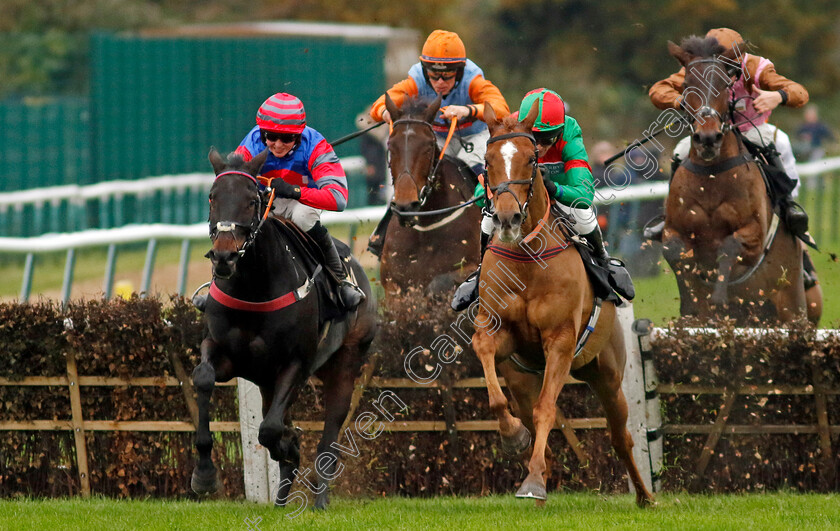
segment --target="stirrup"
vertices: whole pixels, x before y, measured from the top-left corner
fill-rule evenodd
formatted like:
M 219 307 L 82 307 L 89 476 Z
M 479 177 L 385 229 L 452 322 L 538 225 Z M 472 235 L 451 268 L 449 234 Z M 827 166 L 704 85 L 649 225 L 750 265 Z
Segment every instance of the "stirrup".
M 210 286 L 211 282 L 206 282 L 197 288 L 194 292 L 191 298 L 191 302 L 197 310 L 203 313 L 205 310 L 208 298 L 209 293 L 199 294 L 201 290 Z
M 643 230 L 643 237 L 648 240 L 657 241 L 661 242 L 665 223 L 664 217 L 658 216 L 648 221 Z
M 480 266 L 476 271 L 469 275 L 457 289 L 450 305 L 454 311 L 462 311 L 468 307 L 478 298 L 479 288 L 479 284 Z

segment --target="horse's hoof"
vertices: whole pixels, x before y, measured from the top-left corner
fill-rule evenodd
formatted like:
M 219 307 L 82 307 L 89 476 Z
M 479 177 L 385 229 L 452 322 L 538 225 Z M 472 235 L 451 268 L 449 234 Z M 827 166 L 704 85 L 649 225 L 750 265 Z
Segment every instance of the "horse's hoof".
M 210 469 L 203 471 L 196 467 L 193 472 L 191 479 L 191 488 L 197 495 L 209 495 L 218 491 L 221 485 L 216 468 L 214 467 Z
M 522 424 L 520 428 L 514 436 L 507 438 L 502 435 L 502 449 L 505 454 L 512 456 L 517 456 L 529 449 L 531 444 L 531 435 L 528 429 Z
M 516 498 L 528 498 L 538 500 L 547 500 L 547 492 L 544 485 L 526 478 L 526 479 L 516 493 Z
M 636 499 L 636 503 L 638 507 L 643 508 L 651 508 L 656 506 L 656 502 L 652 495 L 637 494 Z

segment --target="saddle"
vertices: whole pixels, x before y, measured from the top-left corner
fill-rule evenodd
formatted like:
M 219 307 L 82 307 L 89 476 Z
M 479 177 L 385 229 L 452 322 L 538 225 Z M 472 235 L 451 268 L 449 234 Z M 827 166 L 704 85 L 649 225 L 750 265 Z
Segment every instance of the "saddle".
M 622 299 L 617 295 L 610 281 L 610 270 L 601 261 L 597 260 L 593 254 L 591 247 L 577 234 L 573 232 L 570 224 L 561 224 L 567 238 L 574 243 L 581 257 L 584 267 L 592 285 L 594 296 L 604 301 L 612 302 L 618 305 L 623 303 Z M 568 220 L 569 216 L 557 207 L 555 203 L 552 203 L 552 213 L 556 216 Z
M 318 244 L 307 234 L 291 222 L 282 218 L 272 217 L 271 219 L 276 222 L 281 230 L 292 244 L 292 251 L 296 251 L 296 255 L 307 276 L 311 278 L 315 275 L 320 265 L 322 274 L 318 274 L 314 279 L 320 302 L 320 322 L 325 323 L 347 315 L 341 307 L 337 292 L 338 283 L 324 263 L 324 256 Z M 339 240 L 333 239 L 341 260 L 345 263 L 345 268 L 352 275 L 351 269 L 347 265 L 352 256 L 352 251 L 347 245 Z

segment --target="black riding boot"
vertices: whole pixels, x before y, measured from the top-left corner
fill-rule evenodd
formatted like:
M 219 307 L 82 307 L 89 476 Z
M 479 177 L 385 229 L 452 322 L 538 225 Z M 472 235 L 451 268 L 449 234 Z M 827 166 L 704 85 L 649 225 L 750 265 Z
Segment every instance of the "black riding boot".
M 326 228 L 319 221 L 307 233 L 319 246 L 324 255 L 324 264 L 334 278 L 338 283 L 339 298 L 342 305 L 346 310 L 353 310 L 366 298 L 364 292 L 356 285 L 348 279 L 348 275 L 336 248 L 333 240 Z
M 804 250 L 803 255 L 803 278 L 804 288 L 806 291 L 817 285 L 819 282 L 813 263 L 808 252 Z
M 615 258 L 611 258 L 607 252 L 604 246 L 602 234 L 600 228 L 596 226 L 595 230 L 582 236 L 593 246 L 595 257 L 606 264 L 610 272 L 609 280 L 612 287 L 619 295 L 628 300 L 632 300 L 635 296 L 635 289 L 631 278 L 622 261 Z
M 481 231 L 480 246 L 481 244 L 479 265 L 475 272 L 469 275 L 462 284 L 458 287 L 451 303 L 451 308 L 456 311 L 460 311 L 465 309 L 477 299 L 479 290 L 479 283 L 482 260 L 491 236 Z
M 645 227 L 643 231 L 643 236 L 649 240 L 661 242 L 665 224 L 664 215 L 658 222 L 649 227 Z M 671 175 L 670 180 L 673 180 L 675 173 L 680 166 L 682 162 L 679 157 L 675 154 L 672 159 L 671 164 Z
M 393 214 L 391 208 L 388 207 L 385 214 L 378 224 L 370 238 L 367 249 L 378 258 L 380 258 L 383 250 L 387 228 Z

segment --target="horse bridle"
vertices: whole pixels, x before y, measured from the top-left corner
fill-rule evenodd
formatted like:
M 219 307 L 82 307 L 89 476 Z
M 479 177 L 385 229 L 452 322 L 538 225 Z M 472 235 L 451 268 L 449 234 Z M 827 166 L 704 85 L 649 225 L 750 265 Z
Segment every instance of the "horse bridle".
M 534 144 L 534 154 L 531 160 L 532 172 L 530 179 L 507 180 L 494 187 L 489 187 L 489 190 L 497 197 L 506 192 L 511 194 L 517 203 L 523 221 L 528 218 L 528 206 L 533 194 L 533 184 L 537 174 L 539 154 L 536 141 L 532 134 L 521 132 L 513 132 L 493 137 L 487 140 L 487 144 L 512 138 L 521 137 L 529 139 Z M 515 184 L 528 184 L 529 186 L 527 197 L 524 203 L 520 203 L 517 195 L 508 187 Z M 490 186 L 485 163 L 484 175 L 485 183 L 485 196 L 487 196 L 487 187 Z M 486 204 L 492 204 L 490 200 Z
M 432 133 L 435 145 L 435 149 L 432 154 L 430 162 L 431 171 L 426 178 L 426 184 L 418 188 L 417 181 L 414 176 L 408 168 L 408 160 L 404 161 L 405 167 L 394 180 L 395 187 L 400 178 L 407 175 L 412 181 L 417 191 L 420 207 L 424 206 L 436 183 L 437 171 L 443 158 L 442 156 L 436 160 L 437 143 L 435 133 L 432 125 L 425 121 L 411 118 L 402 118 L 393 122 L 394 127 L 401 124 L 421 124 L 427 126 Z M 398 211 L 394 211 L 399 215 L 406 215 Z
M 209 230 L 209 234 L 211 241 L 215 242 L 221 233 L 226 232 L 234 233 L 237 228 L 247 229 L 248 235 L 241 247 L 238 244 L 235 234 L 233 236 L 236 243 L 236 249 L 240 257 L 244 255 L 246 251 L 254 242 L 266 218 L 262 215 L 262 192 L 259 191 L 258 183 L 255 177 L 245 172 L 237 171 L 225 171 L 217 175 L 216 179 L 226 175 L 239 175 L 247 177 L 253 182 L 257 190 L 257 205 L 250 223 L 247 225 L 233 221 L 219 221 L 214 224 L 210 223 Z
M 720 112 L 708 105 L 703 105 L 694 114 L 690 113 L 695 119 L 699 119 L 703 122 L 710 117 L 715 118 L 721 123 L 720 134 L 726 134 L 733 126 L 731 120 L 727 120 Z M 685 67 L 687 73 L 691 66 L 698 63 L 703 63 L 726 64 L 716 58 L 702 58 L 689 62 Z M 706 83 L 707 93 L 705 95 L 705 101 L 710 101 L 709 93 L 712 89 L 711 85 Z M 695 132 L 694 119 L 688 123 L 693 135 Z M 734 82 L 730 82 L 726 87 L 727 92 Z M 730 73 L 727 69 L 723 67 L 723 72 Z

